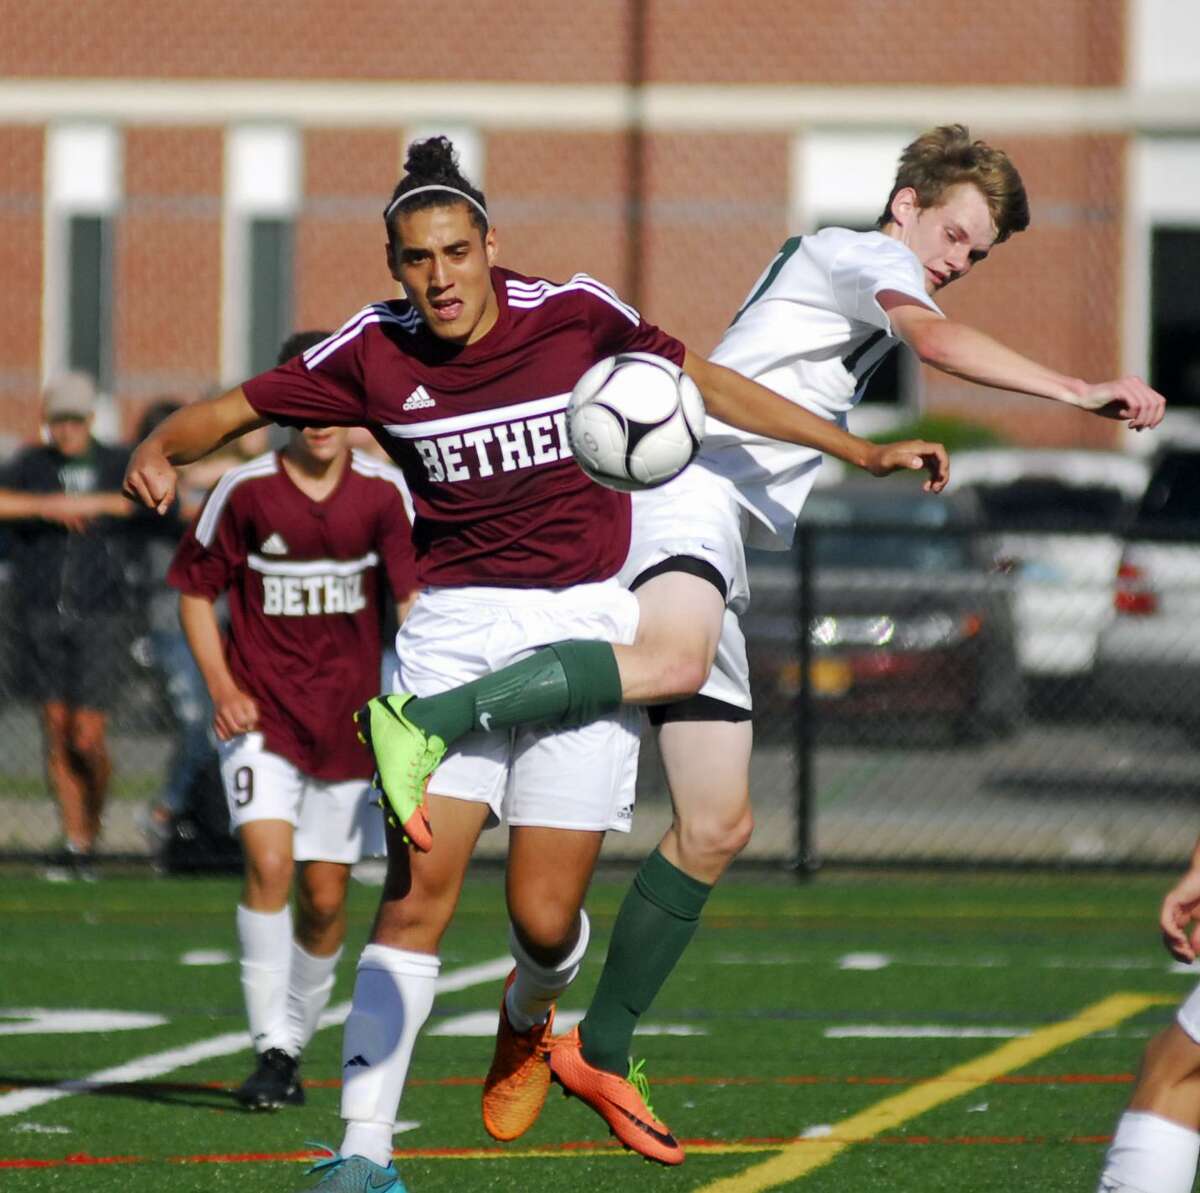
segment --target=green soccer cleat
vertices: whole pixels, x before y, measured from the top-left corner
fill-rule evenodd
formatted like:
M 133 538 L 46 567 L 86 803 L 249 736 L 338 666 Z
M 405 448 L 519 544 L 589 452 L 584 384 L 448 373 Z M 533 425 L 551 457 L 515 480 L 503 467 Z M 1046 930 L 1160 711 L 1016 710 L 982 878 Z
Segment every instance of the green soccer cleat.
M 382 793 L 381 805 L 389 824 L 400 829 L 414 848 L 423 852 L 433 847 L 425 790 L 429 778 L 445 754 L 446 747 L 440 736 L 427 734 L 403 715 L 403 707 L 414 698 L 410 693 L 374 697 L 355 714 L 359 737 L 374 754 L 377 770 L 375 783 Z
M 406 1188 L 393 1164 L 383 1167 L 361 1156 L 343 1157 L 325 1145 L 315 1144 L 330 1154 L 326 1158 L 318 1161 L 309 1169 L 306 1175 L 323 1174 L 318 1182 L 296 1193 L 306 1193 L 310 1190 L 319 1190 L 323 1193 L 407 1193 Z

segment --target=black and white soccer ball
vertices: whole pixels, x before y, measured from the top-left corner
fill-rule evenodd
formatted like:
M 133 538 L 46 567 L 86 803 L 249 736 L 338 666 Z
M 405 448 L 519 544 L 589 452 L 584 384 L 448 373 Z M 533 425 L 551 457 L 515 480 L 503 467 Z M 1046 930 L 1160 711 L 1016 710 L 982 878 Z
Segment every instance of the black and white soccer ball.
M 698 452 L 704 433 L 704 403 L 694 382 L 670 360 L 648 353 L 630 352 L 597 361 L 575 384 L 567 410 L 568 441 L 581 468 L 598 483 L 620 491 L 642 490 L 664 484 L 681 473 Z

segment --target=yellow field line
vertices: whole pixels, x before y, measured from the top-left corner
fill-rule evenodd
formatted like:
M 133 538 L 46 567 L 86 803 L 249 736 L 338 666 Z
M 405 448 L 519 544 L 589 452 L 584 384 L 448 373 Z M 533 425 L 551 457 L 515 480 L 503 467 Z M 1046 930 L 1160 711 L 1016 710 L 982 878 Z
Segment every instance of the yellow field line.
M 1177 1001 L 1171 997 L 1117 993 L 1086 1008 L 1073 1018 L 1038 1030 L 1025 1037 L 1010 1041 L 986 1055 L 953 1067 L 937 1077 L 881 1101 L 832 1126 L 829 1138 L 808 1139 L 788 1144 L 774 1156 L 742 1172 L 702 1187 L 697 1193 L 758 1193 L 794 1181 L 825 1165 L 850 1146 L 871 1139 L 957 1097 L 967 1094 L 996 1078 L 1031 1063 L 1081 1038 L 1113 1027 L 1151 1006 Z

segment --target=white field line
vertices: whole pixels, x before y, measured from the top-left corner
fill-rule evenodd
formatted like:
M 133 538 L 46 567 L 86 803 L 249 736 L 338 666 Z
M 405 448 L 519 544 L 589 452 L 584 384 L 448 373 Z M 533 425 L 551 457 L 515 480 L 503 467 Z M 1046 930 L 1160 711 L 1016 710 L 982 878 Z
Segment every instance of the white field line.
M 45 1088 L 18 1090 L 0 1096 L 0 1117 L 16 1115 L 76 1093 L 91 1092 L 107 1086 L 151 1079 L 190 1065 L 242 1051 L 248 1047 L 248 1034 L 243 1030 L 222 1035 L 186 1046 L 148 1055 L 115 1067 L 96 1072 L 84 1078 L 59 1083 Z M 436 992 L 442 994 L 461 990 L 506 976 L 514 963 L 508 956 L 453 971 L 437 979 Z M 348 1016 L 351 1003 L 344 1002 L 326 1011 L 320 1019 L 319 1028 L 341 1025 Z

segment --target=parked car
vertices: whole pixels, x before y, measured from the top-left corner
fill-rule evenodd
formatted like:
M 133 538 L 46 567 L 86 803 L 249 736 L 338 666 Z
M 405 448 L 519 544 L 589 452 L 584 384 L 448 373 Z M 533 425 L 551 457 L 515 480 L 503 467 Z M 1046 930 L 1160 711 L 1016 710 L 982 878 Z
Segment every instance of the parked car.
M 998 567 L 1012 571 L 1015 580 L 1014 609 L 1017 631 L 1017 651 L 1022 670 L 1030 680 L 1056 682 L 1089 679 L 1094 668 L 1100 632 L 1112 617 L 1114 585 L 1122 532 L 1147 484 L 1150 469 L 1147 460 L 1121 452 L 1006 448 L 956 453 L 952 463 L 949 492 L 972 491 L 978 499 L 984 526 L 992 533 L 988 546 Z
M 1125 537 L 1115 577 L 1113 616 L 1100 637 L 1096 676 L 1099 689 L 1130 714 L 1200 721 L 1200 448 L 1180 447 L 1166 450 L 1156 460 L 1148 487 Z
M 840 723 L 875 737 L 923 724 L 960 741 L 1010 732 L 1023 713 L 1023 687 L 1014 644 L 1010 578 L 990 571 L 975 538 L 979 510 L 970 495 L 935 497 L 897 481 L 851 482 L 811 493 L 797 536 L 809 534 L 813 608 L 807 619 L 810 646 L 809 693 L 818 724 L 825 729 Z M 789 552 L 750 551 L 751 606 L 744 620 L 759 733 L 790 732 L 803 678 L 798 653 L 800 546 Z

